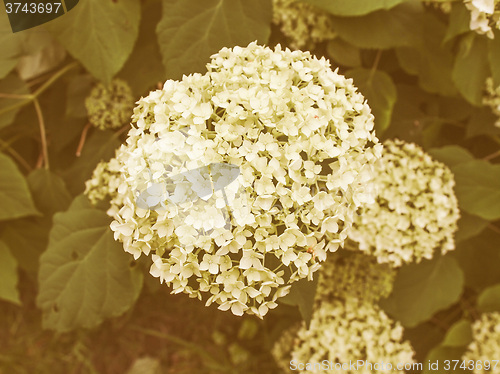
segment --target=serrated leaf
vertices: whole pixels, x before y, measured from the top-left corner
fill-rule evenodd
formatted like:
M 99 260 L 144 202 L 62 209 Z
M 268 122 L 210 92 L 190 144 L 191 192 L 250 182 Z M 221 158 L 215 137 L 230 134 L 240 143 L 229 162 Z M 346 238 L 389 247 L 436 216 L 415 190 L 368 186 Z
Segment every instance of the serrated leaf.
M 424 361 L 425 363 L 423 369 L 422 374 L 435 374 L 439 372 L 454 373 L 469 373 L 469 371 L 459 368 L 460 364 L 463 362 L 462 357 L 465 352 L 466 347 L 456 347 L 442 346 L 440 345 L 430 351 L 428 355 Z M 457 362 L 456 368 L 454 371 L 455 363 L 453 360 Z M 445 361 L 449 361 L 448 364 L 450 365 L 446 365 Z
M 14 162 L 7 156 L 0 153 L 0 220 L 12 219 L 32 215 L 38 215 L 39 213 L 36 209 L 33 203 L 28 186 L 24 177 L 18 169 Z
M 317 284 L 318 284 L 318 276 L 315 276 L 311 282 L 307 279 L 302 279 L 293 283 L 289 294 L 278 300 L 286 304 L 294 306 L 298 306 L 301 316 L 308 326 L 312 317 Z
M 333 22 L 333 27 L 342 39 L 360 48 L 375 49 L 388 49 L 397 47 L 410 46 L 420 43 L 421 27 L 422 29 L 421 15 L 423 11 L 421 4 L 414 2 L 408 2 L 397 6 L 390 10 L 379 10 L 361 17 L 334 17 Z M 352 1 L 345 1 L 344 3 L 348 4 Z
M 17 114 L 21 108 L 19 107 L 12 109 L 8 109 L 12 106 L 18 104 L 21 99 L 17 98 L 8 98 L 0 97 L 0 129 L 9 125 L 14 121 Z M 7 75 L 7 77 L 0 81 L 0 93 L 20 95 L 28 94 L 29 90 L 24 81 L 20 80 L 18 76 L 14 74 Z
M 488 41 L 488 56 L 489 60 L 495 87 L 500 86 L 500 31 L 495 29 L 495 38 Z
M 18 305 L 22 304 L 21 303 L 17 287 L 18 279 L 17 266 L 17 262 L 10 252 L 9 248 L 7 246 L 4 242 L 0 241 L 0 299 L 8 301 Z
M 40 289 L 37 299 L 37 304 L 43 311 L 43 327 L 61 332 L 71 330 L 78 327 L 91 328 L 100 324 L 104 319 L 121 315 L 135 303 L 142 286 L 142 274 L 135 268 L 130 267 L 132 257 L 125 253 L 121 244 L 115 241 L 109 227 L 110 219 L 105 213 L 92 207 L 85 196 L 79 196 L 73 202 L 67 212 L 55 214 L 47 251 L 41 256 L 39 278 Z
M 272 12 L 271 0 L 255 0 L 251 1 L 239 0 L 163 0 L 163 16 L 157 27 L 157 34 L 164 65 L 168 76 L 174 79 L 180 79 L 184 73 L 205 72 L 205 66 L 211 55 L 219 51 L 222 47 L 245 46 L 256 39 L 259 44 L 265 44 L 269 37 Z
M 479 310 L 483 312 L 500 312 L 500 284 L 495 285 L 486 289 L 479 295 L 477 303 Z
M 452 96 L 456 94 L 456 89 L 452 80 L 451 73 L 454 60 L 454 53 L 450 46 L 441 44 L 445 34 L 445 24 L 432 14 L 426 13 L 422 21 L 422 43 L 409 47 L 397 48 L 396 53 L 402 68 L 409 73 L 418 75 L 420 86 L 427 91 L 433 93 L 438 93 L 445 96 Z
M 486 79 L 490 76 L 488 59 L 479 57 L 487 55 L 487 42 L 485 38 L 479 36 L 475 36 L 467 53 L 462 57 L 460 53 L 457 56 L 453 67 L 452 78 L 461 95 L 471 103 L 478 106 L 482 104 L 483 93 Z
M 406 327 L 413 327 L 428 319 L 437 312 L 450 306 L 458 300 L 463 288 L 464 276 L 456 260 L 448 256 L 442 256 L 429 260 L 425 260 L 418 264 L 411 264 L 400 268 L 395 280 L 392 294 L 386 299 L 381 301 L 382 307 Z
M 48 23 L 47 27 L 73 57 L 80 61 L 91 74 L 107 84 L 123 66 L 131 53 L 138 34 L 140 19 L 140 0 L 121 0 L 117 1 L 105 0 L 87 0 L 82 2 L 70 12 Z
M 487 220 L 495 220 L 500 218 L 500 165 L 495 165 L 483 160 L 476 160 L 457 165 L 452 168 L 455 178 L 456 184 L 455 191 L 459 202 L 459 206 L 468 213 L 476 215 Z
M 346 42 L 339 38 L 334 39 L 329 41 L 327 45 L 327 52 L 330 58 L 335 62 L 341 65 L 351 67 L 356 67 L 361 66 L 361 55 L 360 50 L 356 47 Z
M 40 211 L 49 216 L 58 211 L 62 211 L 67 209 L 71 201 L 71 196 L 66 188 L 64 181 L 59 176 L 48 170 L 44 169 L 36 169 L 28 175 L 27 179 L 35 204 Z
M 36 281 L 39 265 L 39 256 L 46 250 L 48 242 L 49 232 L 52 225 L 51 218 L 45 217 L 27 217 L 8 222 L 5 227 L 2 233 L 1 240 L 6 243 L 8 247 L 13 249 L 12 254 L 16 259 L 20 268 L 24 270 L 28 276 L 33 277 Z
M 500 235 L 492 230 L 486 230 L 477 236 L 457 244 L 457 248 L 450 254 L 459 261 L 460 266 L 464 273 L 466 286 L 479 291 L 484 288 L 500 282 L 500 273 L 498 270 L 500 267 L 500 246 L 497 244 L 500 243 Z
M 449 329 L 441 345 L 451 347 L 461 347 L 466 346 L 473 340 L 472 334 L 472 330 L 470 321 L 463 319 L 458 321 L 453 325 Z
M 324 10 L 334 15 L 341 16 L 361 16 L 382 9 L 390 9 L 397 5 L 408 0 L 351 0 L 347 1 L 343 0 L 300 0 L 304 2 Z
M 375 127 L 378 134 L 383 133 L 388 127 L 391 121 L 392 112 L 397 98 L 397 90 L 390 76 L 386 73 L 382 71 L 374 71 L 367 69 L 354 69 L 346 72 L 346 76 L 350 77 L 354 79 L 354 83 L 367 100 L 370 107 L 375 118 Z

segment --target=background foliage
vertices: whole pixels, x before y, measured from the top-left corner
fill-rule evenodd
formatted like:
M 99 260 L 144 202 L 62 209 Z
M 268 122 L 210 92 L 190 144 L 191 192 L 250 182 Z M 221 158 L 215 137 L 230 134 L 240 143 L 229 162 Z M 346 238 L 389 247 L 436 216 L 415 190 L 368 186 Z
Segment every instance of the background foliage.
M 114 131 L 89 128 L 84 102 L 94 84 L 118 77 L 127 82 L 138 100 L 167 79 L 179 79 L 184 73 L 203 72 L 211 54 L 223 47 L 243 46 L 254 40 L 269 45 L 290 43 L 272 22 L 272 0 L 81 0 L 78 6 L 66 15 L 42 26 L 12 34 L 3 5 L 0 9 L 0 257 L 0 373 L 150 373 L 230 373 L 277 373 L 268 351 L 283 329 L 303 317 L 310 319 L 315 282 L 299 281 L 280 306 L 262 321 L 249 317 L 238 318 L 180 295 L 172 295 L 148 275 L 147 265 L 133 260 L 113 238 L 105 210 L 93 207 L 81 195 L 86 181 L 99 161 L 109 159 L 125 136 L 127 127 Z M 302 0 L 331 14 L 337 39 L 315 45 L 313 54 L 325 56 L 347 76 L 351 76 L 372 107 L 380 139 L 396 137 L 422 145 L 433 157 L 447 164 L 454 174 L 461 213 L 456 250 L 444 256 L 400 268 L 392 294 L 380 304 L 394 318 L 402 322 L 421 362 L 427 359 L 460 358 L 471 338 L 470 323 L 481 311 L 500 311 L 500 128 L 493 126 L 497 118 L 482 102 L 486 78 L 493 77 L 496 86 L 500 85 L 500 31 L 493 40 L 469 30 L 469 14 L 462 1 L 454 1 L 449 15 L 436 8 L 414 0 Z

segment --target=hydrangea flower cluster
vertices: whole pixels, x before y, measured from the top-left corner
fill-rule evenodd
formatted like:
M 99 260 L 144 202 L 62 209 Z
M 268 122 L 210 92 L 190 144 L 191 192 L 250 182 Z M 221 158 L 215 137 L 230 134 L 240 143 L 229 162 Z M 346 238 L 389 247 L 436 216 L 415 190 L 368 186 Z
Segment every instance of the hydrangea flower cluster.
M 273 23 L 279 26 L 284 35 L 290 39 L 290 44 L 293 48 L 299 49 L 307 45 L 312 49 L 316 43 L 336 38 L 336 34 L 333 30 L 333 24 L 332 17 L 326 12 L 311 5 L 294 0 L 273 0 Z
M 283 50 L 278 45 L 275 50 L 252 43 L 247 47 L 225 48 L 213 56 L 205 75 L 195 74 L 183 77 L 181 81 L 167 81 L 163 88 L 140 100 L 134 111 L 132 128 L 116 157 L 122 174 L 108 213 L 114 218 L 111 228 L 126 250 L 136 257 L 152 254 L 151 274 L 173 287 L 173 293 L 183 292 L 202 300 L 202 294 L 208 294 L 207 306 L 216 302 L 222 310 L 230 310 L 237 315 L 248 313 L 261 317 L 277 305 L 276 300 L 287 293 L 292 282 L 304 278 L 311 278 L 329 251 L 335 251 L 345 240 L 357 208 L 369 197 L 360 187 L 372 178 L 370 165 L 380 156 L 382 147 L 373 133 L 373 117 L 363 97 L 348 79 L 331 70 L 327 60 L 314 58 L 307 52 Z M 239 167 L 240 175 L 222 191 L 211 191 L 209 182 L 199 179 L 198 200 L 185 183 L 166 185 L 165 176 L 175 181 L 187 171 L 222 163 Z M 148 190 L 147 201 L 158 205 L 153 209 L 145 209 L 136 202 Z
M 116 158 L 112 158 L 109 162 L 101 161 L 96 167 L 90 180 L 85 183 L 85 189 L 84 193 L 93 205 L 94 205 L 108 197 L 110 198 L 115 196 L 119 185 L 121 183 L 120 166 Z
M 455 248 L 454 235 L 459 217 L 458 203 L 454 191 L 454 181 L 452 172 L 443 164 L 434 160 L 417 145 L 397 140 L 387 140 L 384 144 L 383 156 L 375 166 L 375 177 L 372 182 L 377 193 L 375 204 L 366 205 L 361 209 L 349 234 L 349 238 L 356 242 L 359 249 L 376 257 L 380 263 L 389 263 L 396 267 L 414 261 L 419 262 L 422 258 L 431 259 L 435 250 L 440 250 L 443 254 Z
M 129 122 L 134 106 L 134 101 L 131 89 L 125 81 L 118 79 L 113 79 L 108 87 L 102 83 L 98 83 L 91 91 L 85 102 L 86 107 L 90 123 L 101 130 L 110 129 L 116 129 Z
M 473 340 L 469 345 L 463 359 L 467 361 L 471 360 L 483 362 L 481 366 L 475 364 L 472 373 L 477 374 L 500 374 L 500 365 L 497 365 L 495 369 L 493 369 L 494 364 L 490 361 L 500 357 L 500 312 L 483 313 L 480 318 L 474 322 L 472 326 Z M 485 361 L 489 361 L 491 365 L 490 371 L 485 368 Z
M 486 81 L 486 94 L 483 98 L 483 104 L 489 106 L 494 114 L 499 117 L 495 124 L 496 127 L 500 127 L 500 86 L 495 87 L 493 78 L 489 77 Z
M 345 301 L 337 301 L 322 304 L 313 314 L 309 329 L 303 325 L 293 339 L 294 328 L 284 334 L 282 338 L 275 345 L 272 352 L 278 364 L 287 373 L 290 369 L 290 361 L 306 363 L 321 363 L 327 360 L 332 368 L 334 364 L 360 360 L 374 364 L 382 362 L 386 364 L 378 373 L 404 373 L 396 368 L 397 363 L 412 363 L 414 353 L 413 349 L 408 341 L 403 341 L 403 327 L 398 323 L 393 322 L 384 312 L 375 305 L 361 302 L 351 297 Z M 334 371 L 349 374 L 370 374 L 375 371 L 366 365 L 355 369 L 338 370 Z M 318 365 L 313 365 L 307 370 L 297 370 L 303 372 L 318 374 L 326 371 Z M 390 370 L 387 363 L 393 365 Z
M 316 302 L 319 303 L 336 299 L 345 299 L 352 297 L 371 303 L 375 302 L 386 297 L 391 293 L 396 273 L 395 269 L 388 264 L 379 264 L 376 257 L 366 255 L 362 253 L 349 251 L 345 252 L 340 251 L 329 256 L 319 271 L 320 275 L 316 292 Z
M 500 0 L 464 0 L 465 5 L 470 12 L 470 29 L 480 34 L 485 35 L 489 38 L 493 39 L 494 37 L 493 29 L 497 29 L 500 30 Z

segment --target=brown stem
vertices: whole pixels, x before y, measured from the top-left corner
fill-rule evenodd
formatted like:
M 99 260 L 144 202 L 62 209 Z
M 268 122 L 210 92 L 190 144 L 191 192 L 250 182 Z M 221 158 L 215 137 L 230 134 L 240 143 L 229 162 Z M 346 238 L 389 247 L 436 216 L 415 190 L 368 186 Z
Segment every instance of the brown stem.
M 50 168 L 48 154 L 47 140 L 44 120 L 41 108 L 37 98 L 36 100 L 36 97 L 33 101 L 39 122 L 40 131 L 42 147 L 42 151 L 45 165 L 45 167 L 47 170 Z
M 17 151 L 10 147 L 10 145 L 6 142 L 1 139 L 0 138 L 0 143 L 5 150 L 10 153 L 12 157 L 16 160 L 25 168 L 27 172 L 31 172 L 32 168 L 29 164 Z
M 87 134 L 91 126 L 91 124 L 89 121 L 84 127 L 82 131 L 81 137 L 76 151 L 76 156 L 80 158 L 81 154 L 83 147 L 85 143 Z
M 497 151 L 483 158 L 483 160 L 488 161 L 500 156 L 500 150 Z

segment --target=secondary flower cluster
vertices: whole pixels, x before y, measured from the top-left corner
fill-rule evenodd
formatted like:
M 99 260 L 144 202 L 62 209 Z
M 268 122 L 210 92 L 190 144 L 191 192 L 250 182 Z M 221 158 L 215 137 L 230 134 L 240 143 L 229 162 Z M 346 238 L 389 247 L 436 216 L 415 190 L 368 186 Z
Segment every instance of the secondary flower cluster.
M 474 369 L 471 371 L 475 374 L 484 374 L 482 373 L 496 374 L 500 374 L 500 365 L 498 365 L 493 369 L 494 363 L 490 360 L 497 360 L 500 356 L 500 312 L 483 313 L 480 318 L 472 324 L 473 340 L 469 345 L 463 359 L 467 361 L 472 360 L 476 362 L 481 361 L 481 365 L 474 365 Z M 484 366 L 486 361 L 490 362 L 491 366 L 489 369 Z
M 87 110 L 90 123 L 101 130 L 108 129 L 116 129 L 129 122 L 134 105 L 134 101 L 131 89 L 125 81 L 119 79 L 115 79 L 107 86 L 102 83 L 98 83 L 91 91 L 85 101 L 85 105 Z
M 372 183 L 376 193 L 376 200 L 374 204 L 367 204 L 361 209 L 349 234 L 349 238 L 355 241 L 359 249 L 375 256 L 380 263 L 389 263 L 396 267 L 414 261 L 418 262 L 423 258 L 431 259 L 435 249 L 444 253 L 454 249 L 454 235 L 459 217 L 459 211 L 454 191 L 454 181 L 452 172 L 443 164 L 434 160 L 417 145 L 397 140 L 386 140 L 380 161 L 375 166 L 375 177 Z
M 286 332 L 273 348 L 272 352 L 278 364 L 285 372 L 289 372 L 291 359 L 297 362 L 321 363 L 325 360 L 334 363 L 362 360 L 366 362 L 392 364 L 392 369 L 388 369 L 386 364 L 379 373 L 404 373 L 396 368 L 397 363 L 413 363 L 413 350 L 409 342 L 403 340 L 403 328 L 399 323 L 395 323 L 381 310 L 375 305 L 359 301 L 353 298 L 349 298 L 344 301 L 338 300 L 322 304 L 313 314 L 309 329 L 303 326 L 298 330 L 294 328 Z M 340 372 L 348 374 L 370 374 L 374 372 L 366 365 L 353 370 L 348 369 Z M 325 372 L 317 365 L 304 372 L 317 374 Z
M 345 251 L 339 251 L 334 254 L 330 255 L 322 266 L 319 272 L 319 280 L 316 293 L 316 300 L 320 303 L 338 298 L 347 299 L 345 298 L 353 297 L 366 302 L 375 302 L 388 296 L 391 292 L 396 272 L 394 268 L 387 264 L 379 264 L 376 257 L 366 255 L 358 252 Z
M 495 87 L 493 78 L 489 77 L 486 81 L 486 94 L 483 98 L 483 104 L 489 106 L 494 114 L 499 117 L 497 121 L 496 120 L 495 126 L 500 127 L 500 86 Z
M 328 251 L 334 251 L 344 242 L 357 208 L 370 197 L 361 188 L 372 176 L 368 165 L 380 157 L 381 147 L 373 132 L 373 117 L 362 95 L 358 93 L 350 80 L 331 70 L 327 60 L 314 58 L 307 52 L 282 50 L 279 46 L 274 50 L 252 43 L 247 47 L 225 48 L 211 58 L 207 73 L 184 76 L 181 81 L 167 81 L 164 87 L 139 100 L 133 116 L 133 127 L 129 132 L 127 142 L 118 150 L 116 158 L 121 174 L 108 213 L 114 218 L 111 227 L 116 237 L 135 258 L 152 252 L 151 274 L 173 287 L 175 293 L 183 292 L 202 300 L 202 294 L 209 294 L 207 304 L 218 303 L 220 308 L 241 316 L 244 312 L 262 316 L 277 305 L 276 300 L 287 293 L 292 282 L 302 278 L 311 278 Z M 211 181 L 202 176 L 205 167 L 225 164 L 239 169 L 239 176 L 222 189 L 211 187 Z
M 273 0 L 273 23 L 279 26 L 284 35 L 290 39 L 290 45 L 294 48 L 299 49 L 307 45 L 311 48 L 317 43 L 327 40 L 334 39 L 336 35 L 332 27 L 333 23 L 332 18 L 328 13 L 311 5 L 293 0 Z
M 120 169 L 120 165 L 115 157 L 108 162 L 103 161 L 99 163 L 93 172 L 92 178 L 85 183 L 85 194 L 93 205 L 108 197 L 110 198 L 115 196 L 121 182 Z
M 500 0 L 464 0 L 465 5 L 470 12 L 470 29 L 477 32 L 479 34 L 483 34 L 492 39 L 494 38 L 493 28 L 500 30 Z

